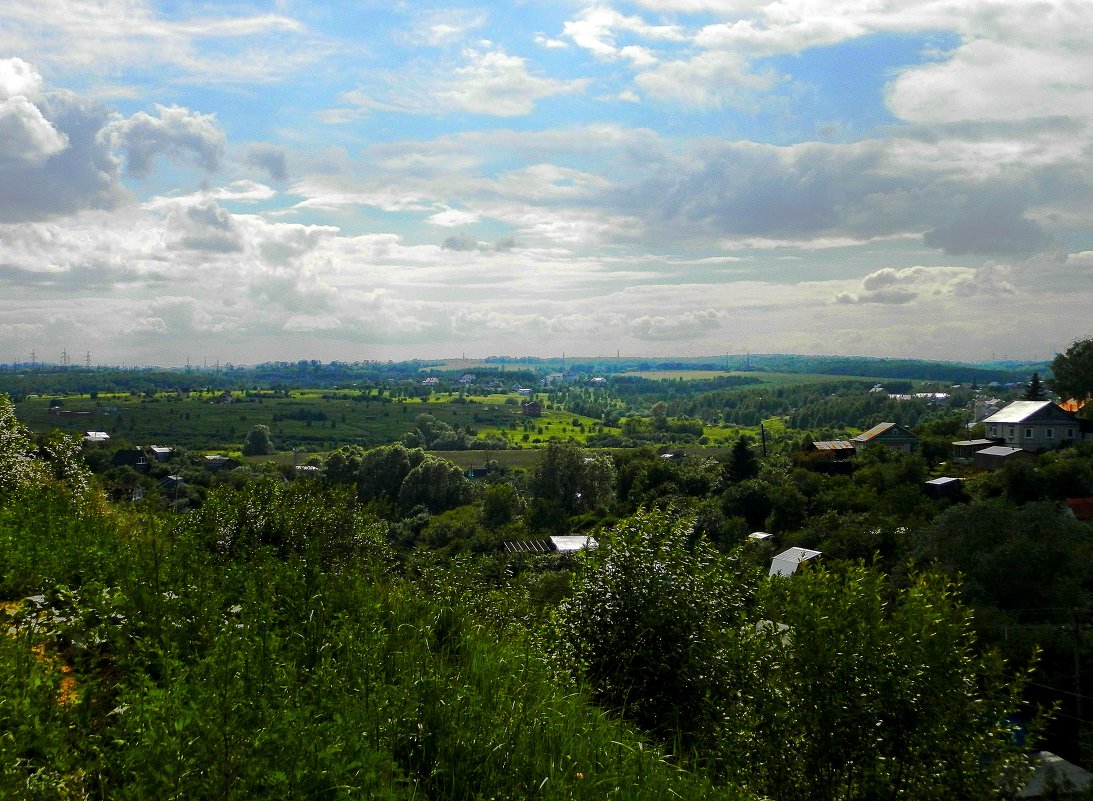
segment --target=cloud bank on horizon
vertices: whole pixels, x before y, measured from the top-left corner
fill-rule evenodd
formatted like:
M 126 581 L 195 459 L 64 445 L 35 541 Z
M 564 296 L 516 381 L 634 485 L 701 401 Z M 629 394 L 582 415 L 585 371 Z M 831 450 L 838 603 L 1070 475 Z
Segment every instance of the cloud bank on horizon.
M 237 4 L 224 7 L 145 0 L 0 2 L 0 362 L 59 359 L 62 350 L 103 363 L 178 364 L 193 361 L 354 360 L 447 356 L 594 354 L 697 355 L 742 352 L 844 353 L 953 359 L 1042 358 L 1093 332 L 1093 30 L 1086 0 L 999 4 L 991 0 L 565 0 L 526 0 L 510 4 L 388 2 Z

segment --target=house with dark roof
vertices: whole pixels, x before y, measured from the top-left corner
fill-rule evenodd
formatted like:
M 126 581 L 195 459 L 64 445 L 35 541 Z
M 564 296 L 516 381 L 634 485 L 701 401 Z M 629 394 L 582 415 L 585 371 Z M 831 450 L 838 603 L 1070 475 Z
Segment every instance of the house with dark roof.
M 872 444 L 879 444 L 906 454 L 912 453 L 919 441 L 918 437 L 905 427 L 894 422 L 883 422 L 854 437 L 850 441 L 857 452 Z
M 149 468 L 149 462 L 147 456 L 142 448 L 136 447 L 131 447 L 116 451 L 111 460 L 111 467 L 129 467 L 141 473 L 147 472 Z
M 1006 445 L 1033 452 L 1054 449 L 1067 442 L 1076 442 L 1082 439 L 1081 423 L 1075 414 L 1062 408 L 1050 401 L 1027 401 L 1023 400 L 1011 403 L 999 411 L 983 420 L 988 437 Z

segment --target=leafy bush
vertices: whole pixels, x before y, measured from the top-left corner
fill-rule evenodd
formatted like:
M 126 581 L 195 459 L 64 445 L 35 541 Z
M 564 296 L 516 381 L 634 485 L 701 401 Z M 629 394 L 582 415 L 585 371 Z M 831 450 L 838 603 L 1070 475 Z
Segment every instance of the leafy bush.
M 672 743 L 693 751 L 714 775 L 723 776 L 757 794 L 781 799 L 990 798 L 1019 786 L 1026 763 L 1009 723 L 1019 706 L 1025 675 L 1011 679 L 1000 657 L 978 648 L 969 610 L 956 600 L 956 586 L 940 576 L 914 574 L 896 588 L 878 571 L 859 565 L 835 572 L 821 569 L 761 581 L 738 560 L 719 558 L 703 543 L 693 543 L 689 523 L 662 513 L 642 512 L 618 525 L 578 571 L 572 592 L 555 613 L 548 643 L 557 661 L 587 682 L 597 701 Z

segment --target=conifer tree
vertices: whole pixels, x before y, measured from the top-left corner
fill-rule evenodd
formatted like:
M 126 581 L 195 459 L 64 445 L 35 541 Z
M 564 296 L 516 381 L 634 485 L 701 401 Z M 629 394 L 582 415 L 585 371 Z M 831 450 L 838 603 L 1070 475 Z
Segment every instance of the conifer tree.
M 1043 401 L 1048 399 L 1047 392 L 1037 372 L 1034 372 L 1030 380 L 1021 399 L 1029 401 Z

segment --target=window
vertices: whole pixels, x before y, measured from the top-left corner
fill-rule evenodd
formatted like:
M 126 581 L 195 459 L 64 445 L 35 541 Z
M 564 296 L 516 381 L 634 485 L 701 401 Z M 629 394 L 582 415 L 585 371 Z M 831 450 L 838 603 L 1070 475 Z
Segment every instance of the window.
M 1047 439 L 1053 439 L 1054 437 L 1054 430 L 1051 428 L 1049 428 L 1045 430 L 1045 435 Z
M 1067 431 L 1067 438 L 1069 439 L 1073 439 L 1074 437 L 1074 429 L 1072 428 L 1068 428 Z
M 1028 439 L 1034 438 L 1034 430 L 1031 428 L 1025 428 L 1024 437 Z
M 1009 430 L 1009 438 L 1012 439 L 1015 437 L 1015 427 L 1010 425 Z

